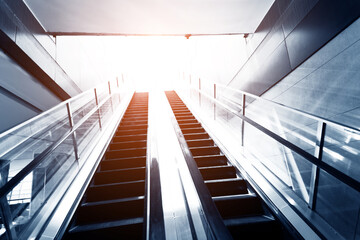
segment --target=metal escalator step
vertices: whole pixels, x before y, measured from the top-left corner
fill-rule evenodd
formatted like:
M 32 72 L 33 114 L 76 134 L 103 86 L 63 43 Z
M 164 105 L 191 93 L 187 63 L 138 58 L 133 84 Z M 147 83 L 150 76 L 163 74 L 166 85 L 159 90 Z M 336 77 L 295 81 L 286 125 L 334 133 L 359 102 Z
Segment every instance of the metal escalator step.
M 147 119 L 143 120 L 135 121 L 126 121 L 122 119 L 120 124 L 119 127 L 119 128 L 128 127 L 137 126 L 141 126 L 145 125 L 147 126 L 148 121 Z
M 144 156 L 145 157 L 140 157 L 126 158 L 116 159 L 106 160 L 106 159 L 101 162 L 100 170 L 102 171 L 111 170 L 123 169 L 128 168 L 132 168 L 145 167 L 146 165 L 146 157 Z
M 143 225 L 144 221 L 142 217 L 137 217 L 139 218 L 134 218 L 126 219 L 115 221 L 93 224 L 83 225 L 78 225 L 70 229 L 69 234 L 65 239 L 67 240 L 78 239 L 88 239 L 92 240 L 105 239 L 113 240 L 122 239 L 142 239 L 142 235 Z
M 113 170 L 97 172 L 95 175 L 94 180 L 94 185 L 103 184 L 117 183 L 124 182 L 135 181 L 140 180 L 144 180 L 145 178 L 145 167 L 140 167 L 142 168 L 123 169 L 117 170 Z
M 136 135 L 120 136 L 114 136 L 112 142 L 127 142 L 132 141 L 147 140 L 147 134 L 143 134 L 141 135 Z
M 126 129 L 117 130 L 115 134 L 117 136 L 122 136 L 133 135 L 146 134 L 147 132 L 147 128 L 143 129 L 130 129 L 126 128 Z
M 189 140 L 188 139 L 187 144 L 189 148 L 194 147 L 201 147 L 210 146 L 214 146 L 214 141 L 211 139 L 206 139 L 204 140 Z
M 147 115 L 145 116 L 139 116 L 133 115 L 135 116 L 125 116 L 121 119 L 124 121 L 143 121 L 148 119 Z
M 197 128 L 202 127 L 200 123 L 189 123 L 187 124 L 179 124 L 179 126 L 182 130 L 184 129 L 193 128 Z
M 205 146 L 203 147 L 191 147 L 190 150 L 193 156 L 201 156 L 216 155 L 221 153 L 220 149 L 216 146 Z
M 146 118 L 148 117 L 148 113 L 125 113 L 124 117 L 125 119 L 128 118 Z
M 226 156 L 222 155 L 210 155 L 208 156 L 202 156 L 194 157 L 194 159 L 199 167 L 207 167 L 214 166 L 227 165 L 227 160 Z
M 130 149 L 137 148 L 145 148 L 147 145 L 147 141 L 133 141 L 129 142 L 125 142 L 111 143 L 109 147 L 110 150 Z
M 267 239 L 271 236 L 271 239 L 284 239 L 282 235 L 281 228 L 278 222 L 271 216 L 263 215 L 258 215 L 260 216 L 255 216 L 231 219 L 225 219 L 224 222 L 228 228 L 234 239 L 253 239 L 258 240 Z
M 135 198 L 119 199 L 115 201 L 108 201 L 89 203 L 82 204 L 78 210 L 77 214 L 76 223 L 77 225 L 81 225 L 99 223 L 110 221 L 125 219 L 143 217 L 144 211 L 144 197 L 137 197 Z
M 172 106 L 172 109 L 174 113 L 177 112 L 184 112 L 182 111 L 187 112 L 190 110 L 184 105 L 178 105 L 176 106 Z
M 191 114 L 191 111 L 186 107 L 182 107 L 184 108 L 178 108 L 172 109 L 175 115 L 176 114 Z
M 265 215 L 257 215 L 255 216 L 249 216 L 241 218 L 227 219 L 224 220 L 225 225 L 228 227 L 232 226 L 236 226 L 252 224 L 267 223 L 271 222 L 275 220 L 273 216 Z
M 196 127 L 198 128 L 193 128 L 181 129 L 183 134 L 196 133 L 203 133 L 206 131 L 201 127 Z
M 253 215 L 260 215 L 264 214 L 264 210 L 263 210 L 260 198 L 253 194 L 241 194 L 239 195 L 234 195 L 217 197 L 213 197 L 215 204 L 221 215 L 224 219 L 236 218 Z
M 146 114 L 148 113 L 148 109 L 147 108 L 145 109 L 146 108 L 139 109 L 137 106 L 136 108 L 132 108 L 127 110 L 126 113 L 127 114 L 131 114 L 129 113 L 134 114 Z
M 177 113 L 179 112 L 174 112 L 174 114 L 176 118 L 179 117 L 194 117 L 192 113 L 189 111 L 185 112 Z
M 183 134 L 186 141 L 187 140 L 202 139 L 208 139 L 210 138 L 208 134 L 205 132 L 206 133 L 201 133 L 187 134 Z
M 108 150 L 105 154 L 105 158 L 107 159 L 122 158 L 133 157 L 137 157 L 146 156 L 146 148 L 138 148 L 134 149 L 128 149 L 112 150 Z
M 120 125 L 118 128 L 118 130 L 126 130 L 126 129 L 130 130 L 143 129 L 147 129 L 148 127 L 148 125 L 146 124 L 141 124 L 143 125 L 138 125 L 122 126 Z
M 171 101 L 170 100 L 170 105 L 181 105 L 185 106 L 184 102 L 179 99 L 181 98 L 174 98 L 170 97 Z
M 246 194 L 248 193 L 246 180 L 238 178 L 233 178 L 235 179 L 225 179 L 208 181 L 206 182 L 206 186 L 207 186 L 210 192 L 211 196 L 215 197 L 216 196 L 236 195 L 239 194 Z
M 90 186 L 86 193 L 85 201 L 88 202 L 104 201 L 114 199 L 127 198 L 132 197 L 141 196 L 145 195 L 145 180 L 141 180 L 137 181 L 127 182 L 101 185 Z
M 174 117 L 178 120 L 188 120 L 195 119 L 195 117 L 191 115 L 186 115 L 182 116 L 176 116 Z
M 203 167 L 199 168 L 200 171 L 204 180 L 224 179 L 227 178 L 236 178 L 236 171 L 234 167 L 232 166 L 224 165 L 226 166 Z
M 188 120 L 177 120 L 178 124 L 181 124 L 179 125 L 183 124 L 198 123 L 200 123 L 195 119 L 190 119 Z

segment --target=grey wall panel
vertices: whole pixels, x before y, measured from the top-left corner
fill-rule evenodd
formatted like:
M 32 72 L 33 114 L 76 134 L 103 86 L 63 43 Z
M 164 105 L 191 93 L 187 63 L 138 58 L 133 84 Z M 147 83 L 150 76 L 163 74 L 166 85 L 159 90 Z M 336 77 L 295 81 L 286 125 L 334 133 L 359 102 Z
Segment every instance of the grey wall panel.
M 54 60 L 45 50 L 38 41 L 34 40 L 34 36 L 23 26 L 19 26 L 16 38 L 16 44 L 45 72 L 50 78 L 55 79 L 55 71 L 56 65 L 54 64 L 48 64 L 55 61 Z
M 360 1 L 346 0 L 341 1 L 335 0 L 330 1 L 320 1 L 304 18 L 289 35 L 286 39 L 292 68 L 296 68 L 300 64 L 347 26 L 358 18 L 360 14 Z
M 43 111 L 47 110 L 61 102 L 61 100 L 57 97 L 50 91 L 44 87 L 41 83 L 18 65 L 9 57 L 0 50 L 0 86 L 39 109 Z
M 360 101 L 360 86 L 359 82 L 360 76 L 360 60 L 358 56 L 360 55 L 360 18 L 353 23 L 324 46 L 288 75 L 281 81 L 264 94 L 263 97 L 297 109 L 340 122 L 358 128 L 360 127 L 359 117 Z
M 27 72 L 12 59 L 0 50 L 0 110 L 1 114 L 0 127 L 0 132 L 4 131 L 34 116 L 55 106 L 61 102 L 61 99 L 59 98 L 47 88 L 39 81 Z
M 50 46 L 49 47 L 53 53 L 49 53 L 44 46 L 40 43 L 39 39 L 44 39 L 35 36 L 43 36 L 44 31 L 39 24 L 35 24 L 36 19 L 29 13 L 29 10 L 24 7 L 26 5 L 18 3 L 16 4 L 9 1 L 15 12 L 8 6 L 6 2 L 1 2 L 0 15 L 4 15 L 9 16 L 11 23 L 16 26 L 16 34 L 14 38 L 1 28 L 0 31 L 0 47 L 20 65 L 59 97 L 64 100 L 81 92 L 80 88 L 66 75 L 62 75 L 60 78 L 56 78 L 56 72 L 63 71 L 52 56 L 55 55 L 55 50 L 51 47 L 51 43 L 47 42 Z M 21 0 L 15 0 L 15 2 L 20 1 Z M 25 23 L 26 23 L 29 27 L 28 29 Z
M 319 1 L 320 0 L 294 0 L 288 7 L 284 13 L 281 19 L 281 24 L 282 24 L 285 36 L 288 36 L 294 29 L 304 18 L 313 8 Z
M 279 24 L 270 31 L 262 42 L 263 43 L 259 46 L 254 54 L 254 56 L 259 62 L 259 64 L 263 65 L 266 64 L 260 61 L 265 60 L 279 47 L 279 46 L 284 40 L 284 36 L 282 28 Z
M 256 34 L 251 34 L 248 38 L 247 43 L 251 49 L 250 52 L 250 56 L 257 48 L 262 46 L 261 44 L 262 42 L 267 36 L 271 30 L 278 20 L 281 15 L 281 13 L 278 2 L 282 2 L 285 6 L 287 1 L 289 0 L 279 0 L 274 3 L 263 20 L 260 24 L 256 31 Z
M 303 62 L 317 51 L 325 44 L 360 16 L 360 1 L 348 0 L 342 1 L 332 0 L 328 1 L 324 0 L 277 0 L 273 5 L 255 33 L 247 38 L 248 53 L 248 59 L 235 76 L 227 85 L 261 95 L 287 75 Z
M 56 46 L 54 41 L 51 38 L 45 31 L 26 5 L 22 0 L 5 0 L 6 3 L 12 11 L 26 27 L 32 34 L 40 43 L 52 57 L 53 58 L 55 59 L 56 50 Z
M 13 41 L 15 41 L 16 31 L 16 26 L 14 22 L 12 20 L 6 7 L 7 6 L 0 3 L 0 28 L 4 33 L 8 35 L 9 38 Z
M 19 124 L 24 121 L 33 117 L 37 115 L 38 113 L 17 101 L 4 95 L 0 93 L 0 108 L 2 112 L 0 120 L 0 133 L 5 131 Z
M 285 44 L 281 43 L 278 47 L 268 58 L 259 60 L 263 62 L 260 67 L 253 63 L 253 68 L 247 73 L 251 76 L 246 83 L 241 86 L 242 89 L 251 93 L 258 95 L 262 94 L 263 89 L 267 89 L 271 87 L 277 80 L 282 78 L 291 70 L 286 48 Z

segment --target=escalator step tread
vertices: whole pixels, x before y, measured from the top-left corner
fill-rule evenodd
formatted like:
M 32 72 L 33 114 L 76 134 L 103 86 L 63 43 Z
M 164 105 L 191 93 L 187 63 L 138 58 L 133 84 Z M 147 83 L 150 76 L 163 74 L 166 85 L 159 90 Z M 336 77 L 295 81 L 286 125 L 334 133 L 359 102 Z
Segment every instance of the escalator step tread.
M 115 134 L 117 136 L 123 136 L 132 135 L 145 134 L 147 133 L 147 129 L 120 129 L 122 130 L 117 130 Z
M 146 147 L 142 148 L 127 149 L 113 150 L 108 150 L 105 154 L 106 159 L 122 158 L 133 157 L 137 157 L 146 156 Z
M 74 227 L 69 230 L 69 233 L 76 233 L 89 231 L 93 231 L 103 229 L 112 228 L 116 227 L 132 225 L 137 224 L 142 224 L 144 221 L 142 217 L 138 217 L 140 218 L 121 219 L 123 220 L 112 221 L 95 224 L 79 225 L 74 226 Z
M 215 146 L 213 145 L 215 144 L 214 141 L 211 139 L 207 139 L 203 140 L 189 140 L 188 139 L 187 144 L 189 148 L 196 147 Z
M 203 167 L 199 168 L 204 180 L 224 179 L 227 178 L 236 178 L 236 170 L 233 166 L 225 165 L 221 165 L 219 166 L 215 166 Z
M 224 219 L 228 219 L 254 215 L 264 215 L 264 210 L 262 206 L 261 201 L 255 194 L 239 194 L 237 195 L 222 196 L 216 197 L 212 197 L 221 215 Z
M 271 216 L 260 215 L 256 216 L 242 218 L 230 219 L 225 219 L 224 222 L 234 239 L 252 239 L 257 240 L 270 239 L 268 238 L 275 239 L 293 239 L 289 236 L 284 236 L 280 224 Z
M 137 135 L 120 136 L 114 136 L 112 142 L 126 142 L 130 141 L 145 140 L 147 139 L 147 134 L 139 134 Z
M 94 185 L 111 183 L 126 182 L 140 180 L 146 179 L 145 178 L 145 174 L 146 168 L 144 167 L 141 167 L 137 168 L 123 169 L 109 170 L 97 172 L 95 174 L 94 181 Z
M 225 219 L 224 222 L 226 226 L 236 226 L 252 224 L 266 223 L 275 221 L 274 217 L 269 215 L 258 215 L 256 216 L 248 216 L 240 218 L 229 219 Z
M 90 203 L 82 203 L 78 209 L 75 221 L 75 225 L 83 225 L 113 221 L 124 219 L 142 217 L 144 216 L 144 196 L 139 196 L 141 197 L 136 197 L 120 199 L 112 200 Z
M 247 185 L 245 180 L 243 179 L 235 178 L 237 179 L 230 179 L 230 181 L 226 181 L 223 179 L 220 181 L 207 181 L 206 184 L 211 194 L 211 196 L 224 196 L 228 195 L 247 194 L 248 192 Z
M 226 169 L 232 169 L 236 170 L 235 169 L 232 165 L 222 165 L 218 166 L 213 166 L 199 167 L 199 170 L 210 170 L 215 169 L 213 170 L 217 169 L 219 170 Z
M 132 197 L 122 198 L 107 200 L 92 202 L 85 202 L 81 204 L 81 208 L 86 208 L 90 207 L 103 206 L 113 204 L 117 204 L 133 202 L 136 201 L 145 199 L 144 198 L 144 196 L 135 196 L 137 197 Z
M 197 128 L 191 128 L 181 129 L 183 134 L 196 133 L 203 133 L 205 132 L 204 128 L 200 127 L 195 127 Z
M 85 201 L 88 202 L 104 201 L 108 200 L 133 197 L 141 196 L 145 195 L 145 180 L 136 181 L 117 183 L 98 185 L 94 185 L 89 187 L 86 193 Z
M 111 150 L 115 150 L 126 149 L 124 148 L 128 149 L 145 148 L 147 143 L 147 141 L 143 140 L 141 141 L 132 141 L 126 142 L 110 143 L 109 148 Z
M 210 139 L 209 135 L 206 133 L 193 133 L 189 134 L 183 134 L 186 141 L 187 140 L 202 139 Z
M 207 156 L 195 156 L 194 159 L 199 167 L 205 167 L 216 166 L 227 165 L 228 160 L 227 160 L 226 156 L 222 155 L 209 155 Z
M 146 167 L 145 166 L 143 167 L 128 168 L 122 169 L 116 169 L 104 170 L 96 172 L 96 174 L 104 174 L 111 173 L 126 174 L 123 172 L 127 171 L 131 171 L 135 170 L 133 171 L 140 170 L 145 170 Z
M 145 167 L 146 165 L 146 157 L 144 156 L 142 157 L 123 158 L 109 159 L 104 159 L 100 164 L 100 171 L 115 170 L 124 169 L 128 169 L 141 167 Z
M 212 197 L 215 202 L 223 202 L 233 200 L 250 199 L 257 199 L 258 197 L 253 193 L 249 193 L 245 194 L 238 194 L 234 195 L 222 196 Z
M 212 155 L 216 155 L 221 153 L 220 149 L 216 146 L 202 146 L 198 147 L 193 147 L 189 148 L 191 152 L 194 157 L 199 156 L 205 156 Z

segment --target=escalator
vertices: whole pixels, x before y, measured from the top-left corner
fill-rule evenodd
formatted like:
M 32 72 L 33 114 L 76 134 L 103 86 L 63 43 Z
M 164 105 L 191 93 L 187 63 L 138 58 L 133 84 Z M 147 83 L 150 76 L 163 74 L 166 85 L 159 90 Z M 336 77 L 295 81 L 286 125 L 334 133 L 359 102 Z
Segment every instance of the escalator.
M 290 238 L 284 230 L 259 197 L 243 177 L 239 171 L 229 162 L 227 158 L 216 145 L 209 135 L 174 91 L 168 91 L 166 95 L 170 104 L 178 124 L 194 159 L 215 205 L 222 218 L 225 225 L 228 229 L 234 239 L 263 239 L 267 238 L 276 239 L 288 239 Z
M 66 233 L 63 239 L 143 239 L 146 211 L 146 168 L 148 117 L 148 93 L 135 93 L 100 164 L 93 177 L 73 217 Z

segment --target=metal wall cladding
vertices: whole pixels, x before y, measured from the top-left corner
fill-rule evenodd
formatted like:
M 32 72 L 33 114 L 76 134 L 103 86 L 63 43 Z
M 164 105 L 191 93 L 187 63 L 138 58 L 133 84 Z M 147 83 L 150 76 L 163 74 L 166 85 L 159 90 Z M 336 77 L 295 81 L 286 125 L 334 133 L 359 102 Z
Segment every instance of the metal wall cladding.
M 232 81 L 229 82 L 229 86 L 233 87 L 259 95 L 265 92 L 287 75 L 318 50 L 345 28 L 357 19 L 360 15 L 360 2 L 351 0 L 338 1 L 336 0 L 295 0 L 290 2 L 289 0 L 278 0 L 273 5 L 255 33 L 247 38 L 247 46 L 250 52 L 249 57 Z
M 55 57 L 56 47 L 55 43 L 34 17 L 23 1 L 18 0 L 14 1 L 4 1 L 0 6 L 0 47 L 20 65 L 40 81 L 49 89 L 63 99 L 66 99 L 70 96 L 74 96 L 81 92 L 77 85 L 66 75 L 62 74 L 58 75 L 56 74 L 63 71 L 56 61 Z
M 7 15 L 7 10 L 5 5 L 0 4 L 0 31 L 1 29 L 0 34 L 6 34 L 11 40 L 15 41 L 16 31 L 16 25 L 12 22 L 11 18 L 8 13 Z
M 12 11 L 26 27 L 29 32 L 35 37 L 46 50 L 50 55 L 51 57 L 55 59 L 56 50 L 56 46 L 54 41 L 51 38 L 45 31 L 44 29 L 39 23 L 22 0 L 5 0 L 6 3 Z

